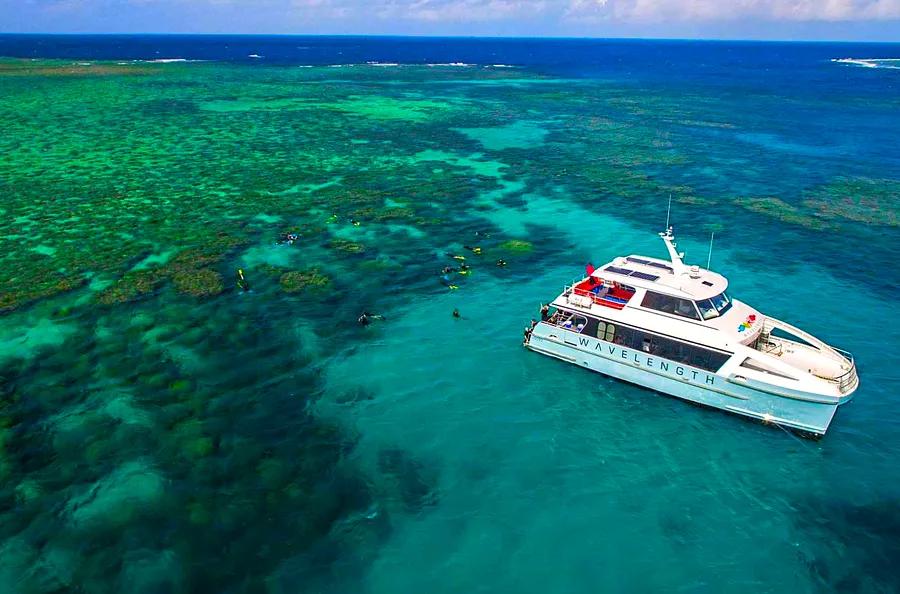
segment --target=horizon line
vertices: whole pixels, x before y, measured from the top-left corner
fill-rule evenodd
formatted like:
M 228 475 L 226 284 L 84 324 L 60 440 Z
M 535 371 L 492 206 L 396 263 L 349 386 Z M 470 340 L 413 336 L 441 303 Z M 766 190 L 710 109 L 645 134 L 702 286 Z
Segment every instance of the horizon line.
M 68 37 L 87 36 L 121 36 L 196 37 L 331 37 L 403 39 L 411 38 L 434 39 L 539 40 L 654 41 L 691 41 L 722 42 L 763 43 L 790 43 L 807 44 L 828 43 L 900 45 L 900 41 L 881 41 L 842 39 L 773 39 L 751 38 L 703 37 L 604 36 L 552 35 L 474 35 L 452 34 L 389 34 L 351 33 L 224 33 L 142 32 L 14 32 L 0 31 L 0 36 L 64 36 Z

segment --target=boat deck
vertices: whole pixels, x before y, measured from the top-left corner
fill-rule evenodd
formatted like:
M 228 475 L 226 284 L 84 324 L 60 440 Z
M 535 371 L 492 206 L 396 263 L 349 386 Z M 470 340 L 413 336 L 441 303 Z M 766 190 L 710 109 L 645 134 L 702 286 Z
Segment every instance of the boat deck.
M 573 293 L 577 295 L 588 297 L 596 304 L 620 310 L 625 306 L 636 292 L 617 283 L 607 284 L 592 276 L 586 278 L 580 282 L 573 286 Z

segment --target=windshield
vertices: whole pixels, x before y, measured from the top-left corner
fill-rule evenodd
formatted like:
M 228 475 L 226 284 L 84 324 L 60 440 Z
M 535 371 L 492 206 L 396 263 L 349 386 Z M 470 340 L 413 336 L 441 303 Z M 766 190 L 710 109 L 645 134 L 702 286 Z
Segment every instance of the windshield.
M 731 305 L 730 300 L 724 292 L 709 299 L 697 301 L 697 305 L 704 320 L 707 320 L 718 316 L 724 313 Z
M 711 298 L 710 300 L 715 307 L 718 313 L 722 314 L 730 307 L 731 301 L 724 292 L 720 294 Z

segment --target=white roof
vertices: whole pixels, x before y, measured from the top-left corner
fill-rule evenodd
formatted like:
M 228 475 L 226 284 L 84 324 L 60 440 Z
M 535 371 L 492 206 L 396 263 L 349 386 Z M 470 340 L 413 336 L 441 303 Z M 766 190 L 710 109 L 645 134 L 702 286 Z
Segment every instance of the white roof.
M 695 300 L 707 299 L 725 291 L 728 285 L 727 279 L 720 274 L 695 266 L 688 266 L 683 263 L 683 254 L 676 251 L 677 246 L 671 227 L 665 232 L 659 234 L 665 244 L 670 256 L 670 260 L 665 260 L 637 255 L 617 258 L 595 270 L 592 276 L 599 278 L 674 296 Z
M 614 281 L 633 287 L 638 287 L 657 292 L 695 300 L 706 299 L 724 292 L 728 285 L 727 279 L 718 273 L 697 267 L 685 267 L 680 273 L 676 273 L 670 261 L 633 254 L 626 257 L 620 257 L 596 269 L 592 276 L 605 280 Z M 635 276 L 635 271 L 641 275 Z

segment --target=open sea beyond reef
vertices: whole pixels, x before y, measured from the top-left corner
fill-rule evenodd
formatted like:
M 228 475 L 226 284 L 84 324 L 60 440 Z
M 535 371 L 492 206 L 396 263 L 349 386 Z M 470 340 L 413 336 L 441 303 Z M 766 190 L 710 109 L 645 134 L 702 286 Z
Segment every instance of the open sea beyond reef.
M 900 592 L 900 309 L 900 45 L 642 41 L 314 37 L 4 36 L 0 36 L 0 335 L 0 593 L 376 593 L 380 594 L 670 592 Z M 730 294 L 856 355 L 862 386 L 819 441 L 656 394 L 522 349 L 522 327 L 586 265 L 633 253 L 664 257 L 661 232 L 671 194 L 673 223 L 689 263 L 706 264 L 709 233 L 716 231 L 711 267 L 730 278 Z M 441 281 L 450 254 L 465 254 L 473 274 Z M 355 322 L 363 309 L 387 318 L 365 328 Z M 238 267 L 253 288 L 245 294 L 234 286 Z

